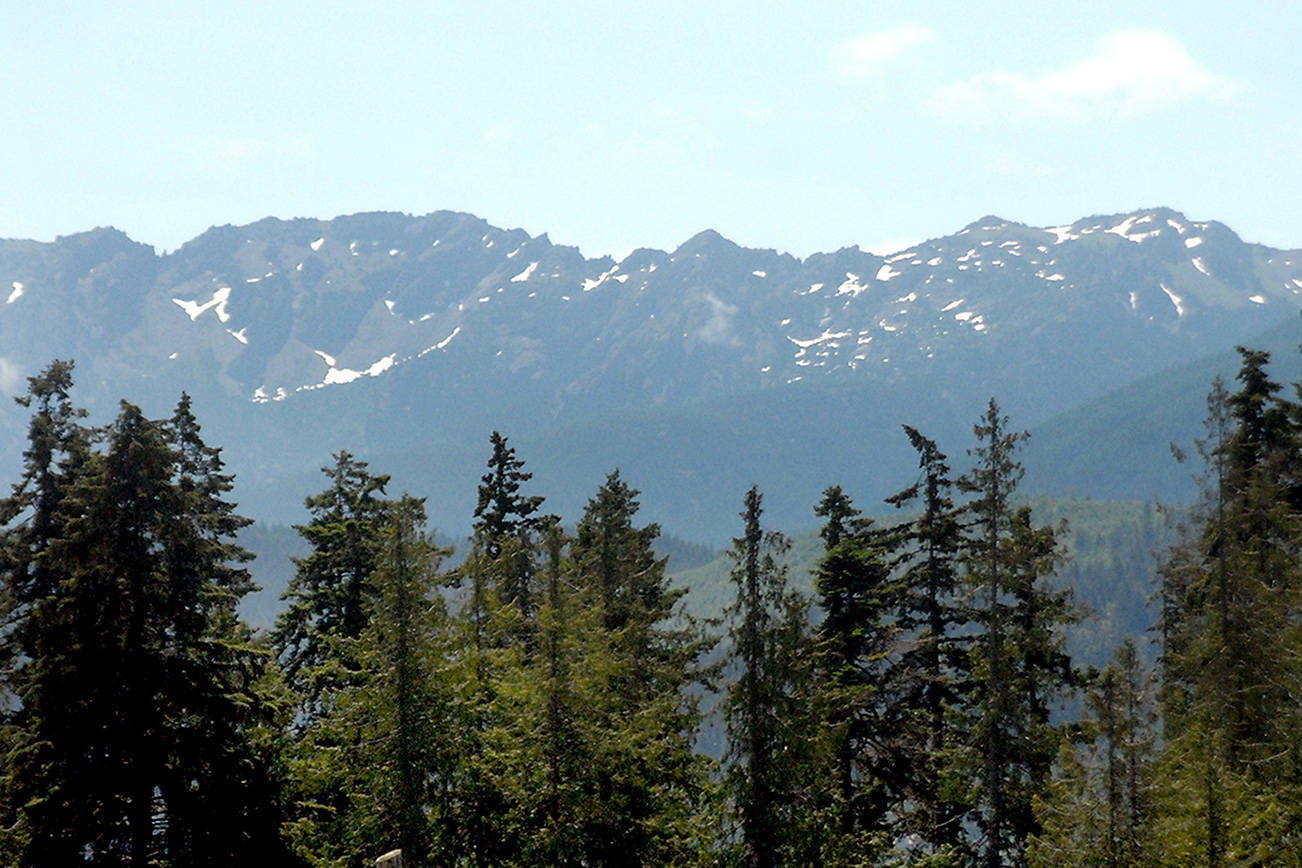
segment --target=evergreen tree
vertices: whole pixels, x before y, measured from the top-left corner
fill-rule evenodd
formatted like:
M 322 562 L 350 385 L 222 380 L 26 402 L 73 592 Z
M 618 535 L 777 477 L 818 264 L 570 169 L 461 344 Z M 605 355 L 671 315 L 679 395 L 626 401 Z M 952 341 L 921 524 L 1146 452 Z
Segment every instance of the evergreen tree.
M 451 758 L 449 698 L 443 672 L 448 637 L 446 612 L 438 591 L 440 562 L 448 550 L 437 548 L 422 530 L 425 521 L 423 501 L 406 496 L 394 502 L 382 529 L 376 568 L 370 579 L 374 592 L 362 633 L 354 640 L 342 639 L 359 668 L 346 678 L 328 715 L 313 721 L 294 748 L 294 767 L 306 804 L 320 807 L 304 812 L 290 829 L 298 848 L 321 864 L 362 864 L 384 846 L 403 849 L 405 863 L 416 867 L 440 863 L 437 853 L 456 838 L 445 804 Z
M 235 477 L 225 472 L 220 450 L 205 444 L 188 395 L 184 395 L 164 431 L 172 450 L 171 509 L 162 521 L 160 553 L 166 587 L 163 655 L 167 658 L 166 704 L 157 708 L 168 721 L 168 783 L 159 787 L 168 803 L 166 847 L 173 864 L 228 865 L 231 858 L 285 853 L 279 838 L 281 780 L 274 766 L 271 737 L 281 712 L 264 674 L 271 657 L 237 615 L 241 598 L 257 589 L 244 566 L 253 556 L 234 542 L 238 532 L 250 523 L 226 497 L 233 487 Z
M 216 450 L 204 445 L 186 397 L 171 420 L 151 421 L 127 403 L 108 432 L 104 452 L 81 451 L 89 439 L 72 434 L 82 458 L 77 472 L 63 476 L 57 498 L 48 501 L 47 542 L 35 553 L 46 592 L 24 609 L 19 632 L 30 655 L 15 691 L 19 703 L 8 730 L 7 801 L 17 815 L 7 818 L 15 864 L 223 865 L 250 860 L 256 852 L 278 857 L 276 794 L 268 763 L 254 742 L 270 722 L 261 680 L 265 660 L 236 616 L 235 606 L 252 585 L 240 563 L 250 557 L 231 538 L 246 523 L 223 498 L 232 485 Z M 51 406 L 37 397 L 53 378 L 32 384 L 40 418 Z
M 900 651 L 898 666 L 900 724 L 913 737 L 903 750 L 901 778 L 905 784 L 896 804 L 914 851 L 931 854 L 948 853 L 955 859 L 964 852 L 963 820 L 970 807 L 966 788 L 955 773 L 955 764 L 966 735 L 960 726 L 971 685 L 969 646 L 971 613 L 963 597 L 959 568 L 965 542 L 962 516 L 953 499 L 954 484 L 947 456 L 928 438 L 908 425 L 903 428 L 919 458 L 920 480 L 886 500 L 898 508 L 917 503 L 922 511 L 900 529 L 894 568 L 899 574 L 898 628 L 911 638 Z
M 1156 738 L 1156 716 L 1152 678 L 1140 662 L 1134 641 L 1127 639 L 1117 651 L 1114 661 L 1100 673 L 1093 673 L 1084 697 L 1089 714 L 1075 740 L 1064 738 L 1058 756 L 1055 779 L 1036 800 L 1036 811 L 1042 831 L 1031 840 L 1030 863 L 1036 866 L 1101 866 L 1121 868 L 1162 864 L 1162 857 L 1153 840 L 1153 763 Z
M 573 548 L 575 565 L 583 581 L 598 591 L 604 612 L 605 628 L 615 632 L 626 631 L 631 646 L 641 645 L 641 649 L 650 653 L 654 638 L 651 628 L 667 619 L 684 591 L 670 589 L 665 574 L 666 560 L 655 555 L 653 545 L 660 532 L 659 526 L 653 523 L 640 528 L 633 527 L 633 519 L 639 507 L 638 492 L 623 481 L 618 470 L 613 470 L 588 504 L 577 526 Z
M 1184 539 L 1169 554 L 1162 568 L 1162 710 L 1166 739 L 1158 775 L 1163 804 L 1169 808 L 1162 831 L 1193 857 L 1210 865 L 1233 864 L 1261 848 L 1298 858 L 1297 827 L 1298 778 L 1302 755 L 1295 735 L 1302 724 L 1302 677 L 1300 616 L 1302 527 L 1295 501 L 1295 472 L 1302 449 L 1297 406 L 1279 397 L 1280 387 L 1266 376 L 1267 354 L 1241 348 L 1240 391 L 1230 395 L 1218 379 L 1208 399 L 1207 437 L 1197 444 L 1206 466 L 1202 481 L 1203 496 Z
M 861 861 L 885 835 L 895 793 L 901 789 L 903 730 L 898 719 L 897 686 L 893 681 L 900 635 L 894 616 L 900 592 L 886 563 L 888 536 L 871 528 L 839 487 L 828 488 L 815 512 L 828 519 L 821 532 L 827 546 L 814 580 L 823 617 L 816 633 L 820 682 L 818 689 L 820 710 L 827 729 L 834 786 L 828 844 L 822 862 Z
M 810 802 L 806 788 L 810 785 L 814 765 L 806 736 L 814 722 L 809 705 L 811 655 L 806 602 L 787 588 L 785 567 L 781 562 L 789 545 L 781 534 L 761 530 L 762 497 L 755 487 L 745 497 L 743 536 L 734 539 L 730 555 L 734 564 L 731 578 L 737 588 L 737 600 L 729 610 L 731 648 L 727 663 L 735 679 L 726 696 L 724 715 L 729 741 L 729 785 L 737 818 L 742 862 L 752 868 L 809 862 L 813 856 L 809 838 Z
M 288 685 L 299 699 L 298 725 L 303 725 L 328 710 L 329 698 L 358 663 L 348 656 L 349 642 L 358 638 L 366 627 L 375 591 L 371 580 L 379 562 L 382 538 L 392 503 L 382 497 L 390 477 L 370 474 L 365 463 L 343 450 L 335 455 L 335 465 L 321 469 L 331 480 L 330 488 L 304 501 L 312 520 L 294 528 L 313 548 L 309 555 L 296 562 L 296 572 L 283 596 L 289 605 L 278 619 L 272 639 Z
M 1060 557 L 1054 528 L 1032 526 L 1029 508 L 1014 508 L 1012 499 L 1023 471 L 1014 454 L 1024 435 L 1007 431 L 1007 421 L 992 398 L 985 415 L 973 429 L 979 445 L 971 451 L 976 465 L 958 481 L 960 489 L 977 495 L 968 505 L 973 529 L 965 559 L 965 577 L 974 594 L 975 617 L 980 633 L 973 647 L 973 719 L 969 744 L 980 760 L 974 771 L 982 863 L 991 867 L 1024 863 L 1027 839 L 1039 830 L 1032 807 L 1033 797 L 1046 786 L 1059 741 L 1058 729 L 1050 720 L 1050 711 L 1072 683 L 1071 663 L 1062 650 L 1062 627 L 1074 620 L 1068 592 L 1051 590 L 1044 585 Z
M 673 624 L 674 606 L 685 591 L 672 589 L 665 574 L 666 560 L 656 556 L 652 545 L 660 533 L 657 524 L 635 527 L 639 493 L 622 480 L 616 469 L 588 503 L 570 548 L 575 582 L 574 605 L 593 607 L 600 617 L 601 645 L 592 649 L 606 659 L 589 665 L 607 677 L 599 752 L 590 766 L 595 806 L 589 818 L 591 865 L 650 865 L 682 862 L 700 843 L 699 817 L 710 793 L 705 760 L 692 751 L 700 717 L 692 689 L 705 676 L 698 663 L 710 645 L 681 611 Z M 595 723 L 591 713 L 579 718 Z
M 0 715 L 16 707 L 4 694 L 17 689 L 24 679 L 23 671 L 35 657 L 35 607 L 52 597 L 61 580 L 44 556 L 59 530 L 59 509 L 69 489 L 75 484 L 88 459 L 95 434 L 79 422 L 87 413 L 73 404 L 71 398 L 73 362 L 55 360 L 37 377 L 29 378 L 29 393 L 14 400 L 21 406 L 32 410 L 22 476 L 8 497 L 0 500 L 0 564 L 4 581 L 0 586 Z
M 531 477 L 503 435 L 494 430 L 490 438 L 493 450 L 478 491 L 471 551 L 454 575 L 463 595 L 450 627 L 462 650 L 451 660 L 449 678 L 458 686 L 451 697 L 457 730 L 456 755 L 448 788 L 449 812 L 462 832 L 451 848 L 467 865 L 502 865 L 518 858 L 534 825 L 520 820 L 522 804 L 536 809 L 537 802 L 521 795 L 526 788 L 517 772 L 523 755 L 513 743 L 522 720 L 537 725 L 536 705 L 521 704 L 537 685 L 524 683 L 538 674 L 531 669 L 539 625 L 535 589 L 540 533 L 556 519 L 537 515 L 543 497 L 522 495 L 520 489 Z
M 488 462 L 488 471 L 481 479 L 475 512 L 475 535 L 485 555 L 492 561 L 505 560 L 499 593 L 503 600 L 516 606 L 527 622 L 532 617 L 534 606 L 534 567 L 530 556 L 539 530 L 551 520 L 537 514 L 544 499 L 540 496 L 525 496 L 520 493 L 521 486 L 533 476 L 523 470 L 524 463 L 507 444 L 507 439 L 495 430 L 490 436 L 492 453 Z
M 542 549 L 527 553 L 537 567 L 530 643 L 518 641 L 523 616 L 515 604 L 501 600 L 498 570 L 509 569 L 518 537 L 506 537 L 496 560 L 483 553 L 462 569 L 482 572 L 456 621 L 466 647 L 459 668 L 462 741 L 450 801 L 463 811 L 465 835 L 458 851 L 469 865 L 638 865 L 693 864 L 714 838 L 710 810 L 709 762 L 692 751 L 697 719 L 695 700 L 686 691 L 700 644 L 690 630 L 665 623 L 674 597 L 650 548 L 656 530 L 635 528 L 636 494 L 613 474 L 579 522 L 582 541 L 567 538 L 555 521 L 536 530 Z

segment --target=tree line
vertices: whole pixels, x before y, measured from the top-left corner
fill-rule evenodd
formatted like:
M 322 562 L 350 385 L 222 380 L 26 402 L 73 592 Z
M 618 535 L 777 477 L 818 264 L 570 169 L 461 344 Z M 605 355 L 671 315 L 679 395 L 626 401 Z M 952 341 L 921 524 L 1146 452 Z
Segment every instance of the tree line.
M 1236 392 L 1214 383 L 1201 453 L 1203 493 L 1177 545 L 1163 555 L 1150 633 L 1126 641 L 1101 671 L 1072 665 L 1063 631 L 1084 616 L 1053 576 L 1064 560 L 1063 525 L 1039 525 L 1017 493 L 1022 439 L 992 399 L 958 470 L 934 440 L 905 425 L 918 459 L 913 483 L 888 499 L 900 520 L 870 522 L 838 485 L 816 504 L 824 548 L 810 596 L 787 583 L 785 536 L 764 526 L 762 492 L 746 491 L 730 555 L 735 599 L 720 620 L 692 619 L 654 549 L 659 527 L 638 522 L 639 492 L 613 470 L 572 526 L 547 512 L 513 446 L 493 431 L 467 552 L 455 567 L 426 526 L 423 498 L 389 494 L 391 480 L 344 450 L 334 456 L 323 491 L 306 499 L 305 544 L 274 630 L 256 633 L 238 618 L 237 603 L 254 588 L 235 534 L 251 520 L 237 514 L 220 451 L 204 442 L 188 396 L 167 419 L 149 419 L 126 401 L 112 424 L 93 428 L 72 399 L 72 363 L 54 361 L 18 400 L 31 414 L 22 474 L 0 506 L 0 866 L 364 865 L 395 847 L 412 866 L 685 865 L 1111 866 L 1297 864 L 1302 855 L 1302 406 L 1267 377 L 1268 355 L 1243 348 Z M 727 744 L 720 758 L 700 749 L 711 739 Z M 1158 645 L 1153 669 L 1139 645 Z

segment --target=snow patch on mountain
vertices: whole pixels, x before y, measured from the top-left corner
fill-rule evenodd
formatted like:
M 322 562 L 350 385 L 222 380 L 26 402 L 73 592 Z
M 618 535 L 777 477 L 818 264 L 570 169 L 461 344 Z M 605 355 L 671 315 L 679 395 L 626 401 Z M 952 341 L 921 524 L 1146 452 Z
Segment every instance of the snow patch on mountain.
M 601 273 L 595 278 L 588 278 L 583 280 L 582 285 L 583 292 L 589 292 L 598 287 L 608 279 L 619 269 L 619 265 L 617 264 L 610 269 Z
M 1170 300 L 1176 309 L 1178 317 L 1183 317 L 1186 311 L 1183 305 L 1183 297 L 1176 294 L 1163 283 L 1159 286 Z
M 12 281 L 12 290 L 8 296 L 6 303 L 11 304 L 23 295 L 24 289 L 24 283 L 17 281 Z
M 196 300 L 185 300 L 173 297 L 172 301 L 183 309 L 193 322 L 203 313 L 212 308 L 221 323 L 229 322 L 230 316 L 226 308 L 231 292 L 230 286 L 224 286 L 217 289 L 208 301 L 201 303 Z
M 416 355 L 422 357 L 431 352 L 437 350 L 444 350 L 461 331 L 461 326 L 456 326 L 452 332 L 445 338 L 437 343 L 426 348 Z
M 1106 229 L 1107 233 L 1115 234 L 1131 242 L 1140 243 L 1161 233 L 1160 228 L 1145 232 L 1133 232 L 1133 227 L 1141 224 L 1152 223 L 1152 215 L 1132 215 L 1113 227 Z
M 390 354 L 381 358 L 364 370 L 359 370 L 337 367 L 336 359 L 323 351 L 317 350 L 313 351 L 326 362 L 328 369 L 323 380 L 317 384 L 298 387 L 297 391 L 302 391 L 318 389 L 330 385 L 351 383 L 363 377 L 376 377 L 393 367 L 396 361 L 396 354 Z
M 510 278 L 510 282 L 516 283 L 528 281 L 539 265 L 539 261 L 533 261 L 526 268 L 514 276 Z
M 853 331 L 844 331 L 836 332 L 828 329 L 815 338 L 802 340 L 791 336 L 787 336 L 788 340 L 802 350 L 829 341 L 834 341 L 842 339 L 851 335 Z
M 277 387 L 274 395 L 268 394 L 267 390 L 265 386 L 259 386 L 254 392 L 251 399 L 254 403 L 266 403 L 272 401 L 282 401 L 286 399 L 287 393 L 284 387 Z
M 867 287 L 860 283 L 860 276 L 846 271 L 846 280 L 839 285 L 836 292 L 836 296 L 849 295 L 853 298 L 866 291 Z M 815 292 L 817 287 L 821 287 L 823 284 L 816 284 L 810 288 L 809 292 Z

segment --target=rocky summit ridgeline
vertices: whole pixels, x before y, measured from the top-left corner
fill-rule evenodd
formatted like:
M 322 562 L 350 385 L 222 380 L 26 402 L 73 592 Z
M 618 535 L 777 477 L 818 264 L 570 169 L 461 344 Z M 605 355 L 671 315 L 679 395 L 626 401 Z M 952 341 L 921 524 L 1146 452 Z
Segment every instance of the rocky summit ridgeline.
M 0 385 L 13 394 L 51 358 L 76 358 L 79 401 L 106 410 L 121 396 L 161 411 L 184 389 L 195 396 L 199 416 L 235 459 L 243 498 L 270 516 L 294 520 L 291 478 L 307 478 L 339 447 L 370 456 L 380 469 L 416 468 L 432 499 L 466 497 L 467 475 L 493 426 L 509 432 L 554 488 L 558 506 L 581 501 L 609 467 L 675 467 L 646 498 L 652 515 L 683 531 L 730 527 L 737 492 L 775 472 L 800 473 L 813 493 L 845 467 L 879 450 L 908 450 L 896 433 L 901 422 L 928 426 L 940 436 L 965 429 L 993 393 L 1022 425 L 1036 425 L 1141 379 L 1230 347 L 1296 318 L 1302 299 L 1302 253 L 1246 243 L 1223 225 L 1156 208 L 1041 229 L 986 216 L 955 233 L 882 257 L 853 247 L 803 258 L 741 247 L 708 230 L 670 252 L 639 248 L 617 262 L 452 211 L 418 217 L 381 213 L 216 227 L 164 256 L 110 228 L 65 236 L 51 243 L 0 241 Z M 0 412 L 0 436 L 9 457 L 18 455 L 26 416 L 12 406 Z

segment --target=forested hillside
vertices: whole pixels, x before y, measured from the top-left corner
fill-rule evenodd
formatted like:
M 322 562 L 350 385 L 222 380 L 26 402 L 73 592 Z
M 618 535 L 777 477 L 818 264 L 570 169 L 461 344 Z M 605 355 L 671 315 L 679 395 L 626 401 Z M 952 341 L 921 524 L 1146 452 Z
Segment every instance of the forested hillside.
M 255 633 L 238 614 L 254 587 L 245 542 L 259 542 L 230 499 L 234 481 L 188 395 L 159 419 L 124 401 L 112 419 L 92 419 L 77 405 L 73 364 L 57 361 L 28 381 L 23 469 L 0 504 L 0 757 L 0 865 L 361 865 L 398 846 L 409 865 L 1294 865 L 1301 857 L 1302 702 L 1302 408 L 1272 379 L 1268 352 L 1241 348 L 1235 381 L 1210 383 L 1205 435 L 1187 455 L 1202 484 L 1198 503 L 1167 518 L 1145 504 L 1032 499 L 1020 495 L 1026 437 L 992 398 L 963 443 L 945 443 L 906 425 L 912 458 L 889 471 L 900 483 L 884 509 L 832 484 L 809 507 L 822 529 L 793 545 L 768 522 L 760 489 L 740 492 L 727 564 L 669 576 L 634 481 L 611 469 L 577 516 L 558 516 L 512 442 L 495 430 L 485 442 L 468 546 L 455 554 L 431 537 L 422 493 L 344 450 L 337 452 L 308 497 L 285 597 L 271 631 Z M 291 554 L 282 535 L 264 530 L 262 543 Z M 686 563 L 703 552 L 676 545 Z

